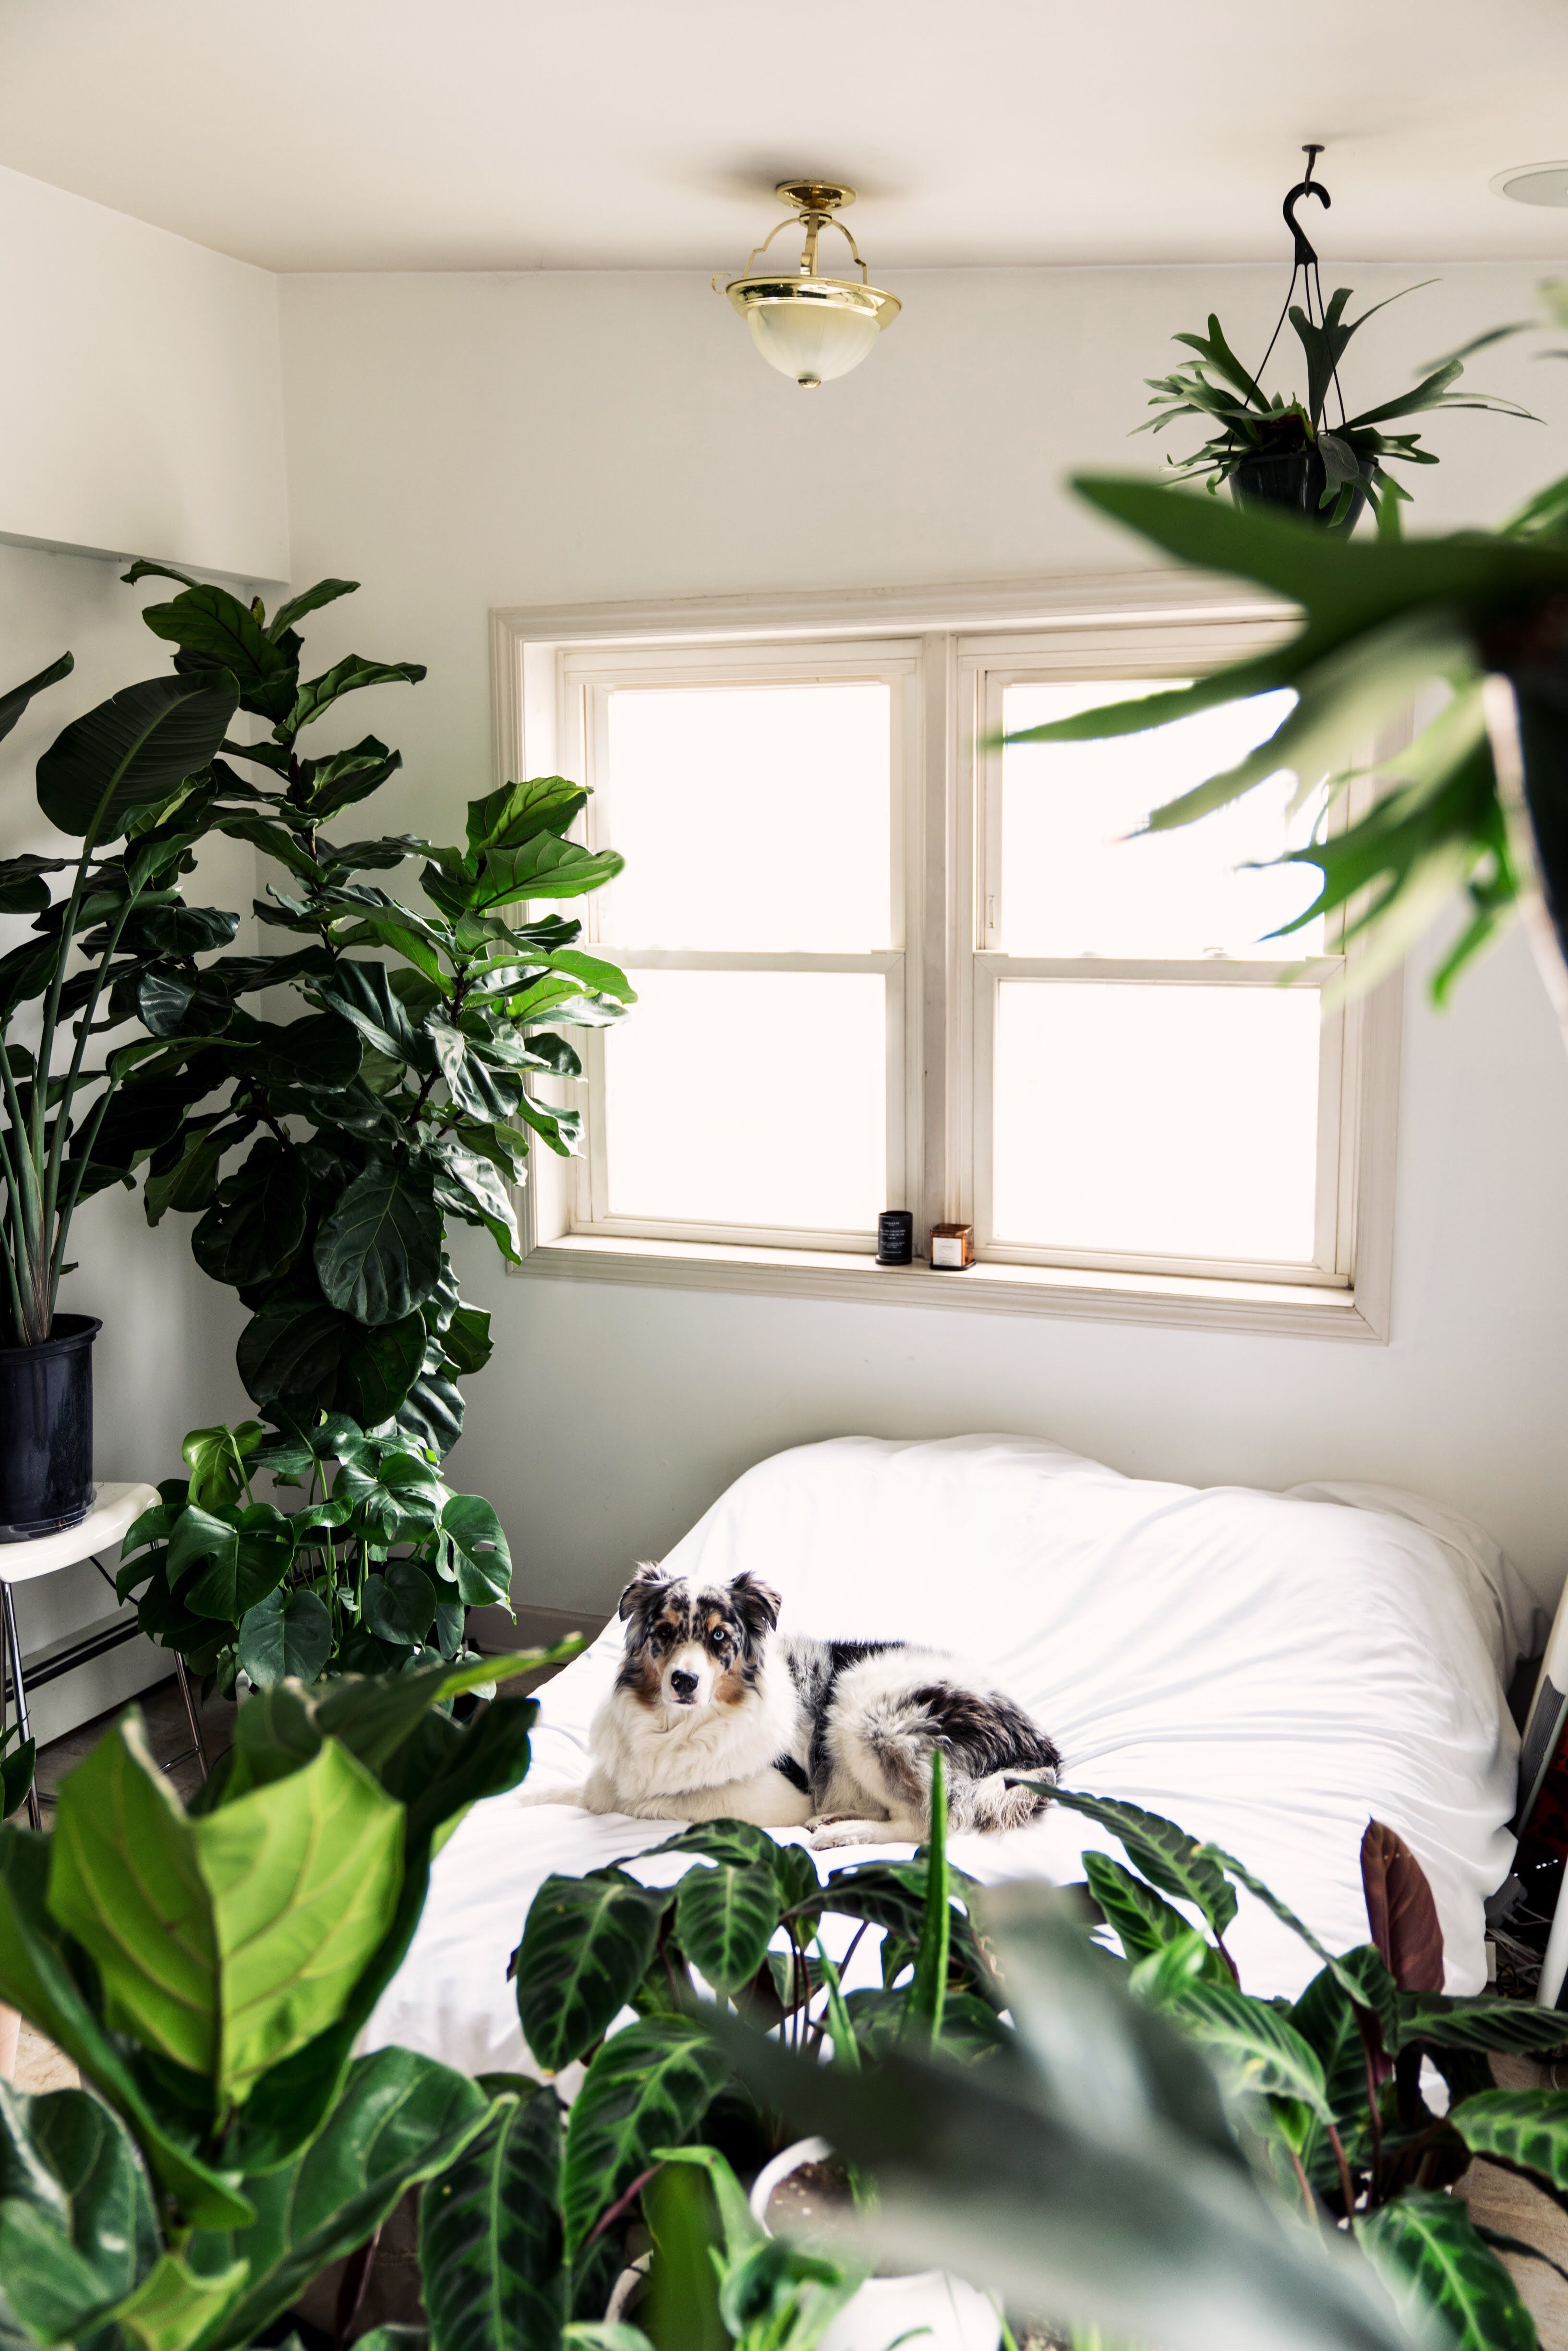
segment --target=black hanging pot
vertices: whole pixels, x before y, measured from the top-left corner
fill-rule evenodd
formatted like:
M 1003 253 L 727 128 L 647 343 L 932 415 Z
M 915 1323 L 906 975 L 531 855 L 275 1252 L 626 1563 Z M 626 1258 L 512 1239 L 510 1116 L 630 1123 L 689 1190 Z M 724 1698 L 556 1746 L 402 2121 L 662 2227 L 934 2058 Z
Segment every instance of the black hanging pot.
M 1315 447 L 1284 454 L 1258 453 L 1243 458 L 1229 476 L 1232 498 L 1242 509 L 1285 509 L 1320 527 L 1348 536 L 1354 529 L 1366 504 L 1366 490 L 1359 486 L 1354 490 L 1347 514 L 1339 521 L 1333 520 L 1336 501 L 1325 507 L 1321 503 L 1326 485 L 1326 468 L 1321 453 Z
M 92 1505 L 93 1416 L 91 1347 L 102 1322 L 95 1317 L 69 1313 L 56 1315 L 50 1339 L 36 1346 L 0 1346 L 0 1543 L 23 1541 L 78 1524 Z

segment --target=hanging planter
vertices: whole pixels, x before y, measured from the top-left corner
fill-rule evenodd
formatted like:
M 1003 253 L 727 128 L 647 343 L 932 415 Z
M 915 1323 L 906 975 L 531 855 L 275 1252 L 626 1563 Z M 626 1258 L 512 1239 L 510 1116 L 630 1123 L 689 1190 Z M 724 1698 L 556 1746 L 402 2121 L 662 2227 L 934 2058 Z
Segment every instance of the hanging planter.
M 1409 392 L 1348 415 L 1339 367 L 1353 336 L 1385 302 L 1347 321 L 1352 289 L 1339 287 L 1325 303 L 1316 252 L 1296 217 L 1296 207 L 1310 196 L 1330 205 L 1329 193 L 1312 176 L 1320 144 L 1307 146 L 1308 172 L 1284 199 L 1283 215 L 1294 239 L 1293 272 L 1274 332 L 1256 371 L 1249 371 L 1232 350 L 1215 314 L 1209 314 L 1207 335 L 1182 333 L 1174 338 L 1198 355 L 1164 379 L 1147 379 L 1158 413 L 1136 430 L 1159 432 L 1179 416 L 1202 416 L 1220 429 L 1191 456 L 1171 462 L 1176 481 L 1204 480 L 1212 493 L 1227 482 L 1239 507 L 1292 514 L 1317 527 L 1348 535 L 1370 503 L 1383 535 L 1398 536 L 1400 506 L 1411 494 L 1385 470 L 1389 463 L 1430 465 L 1438 461 L 1414 433 L 1389 435 L 1382 428 L 1398 419 L 1437 408 L 1480 409 L 1528 419 L 1531 413 L 1510 401 L 1452 390 L 1464 371 L 1458 356 L 1444 361 Z M 1308 380 L 1305 398 L 1265 395 L 1260 381 L 1288 318 L 1301 346 Z

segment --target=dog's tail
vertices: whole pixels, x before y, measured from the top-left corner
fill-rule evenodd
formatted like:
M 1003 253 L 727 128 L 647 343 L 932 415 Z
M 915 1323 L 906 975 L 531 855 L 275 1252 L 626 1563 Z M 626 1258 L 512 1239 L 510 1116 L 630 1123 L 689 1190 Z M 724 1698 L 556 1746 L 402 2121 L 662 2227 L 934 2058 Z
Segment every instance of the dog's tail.
M 894 1813 L 916 1819 L 924 1835 L 930 1828 L 931 1754 L 938 1746 L 946 1756 L 949 1823 L 955 1830 L 982 1831 L 1022 1825 L 1047 1807 L 1049 1797 L 1041 1789 L 1009 1787 L 1006 1775 L 1027 1772 L 1053 1780 L 1060 1764 L 1059 1750 L 1016 1703 L 1003 1694 L 979 1691 L 956 1681 L 940 1681 L 892 1690 L 870 1703 L 854 1731 Z

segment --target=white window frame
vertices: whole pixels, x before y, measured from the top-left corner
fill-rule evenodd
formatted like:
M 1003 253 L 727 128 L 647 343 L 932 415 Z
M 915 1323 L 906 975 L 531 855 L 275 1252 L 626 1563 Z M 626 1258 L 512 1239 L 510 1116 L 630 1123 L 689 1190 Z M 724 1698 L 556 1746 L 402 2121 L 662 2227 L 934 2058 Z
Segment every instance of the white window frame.
M 902 1048 L 889 1046 L 889 1202 L 915 1211 L 917 1250 L 934 1221 L 975 1222 L 979 1260 L 962 1273 L 875 1267 L 870 1238 L 609 1219 L 591 1101 L 600 1042 L 590 1031 L 583 1084 L 545 1090 L 590 1109 L 584 1160 L 566 1163 L 536 1147 L 519 1204 L 524 1276 L 918 1304 L 922 1306 L 1385 1342 L 1389 1329 L 1402 983 L 1398 970 L 1325 1019 L 1320 1115 L 1320 1225 L 1310 1267 L 1243 1266 L 1005 1248 L 988 1235 L 988 1008 L 1002 976 L 1277 985 L 1281 965 L 1262 956 L 1186 965 L 1048 962 L 999 956 L 986 941 L 987 863 L 1000 760 L 982 748 L 1008 678 L 1191 675 L 1278 639 L 1294 620 L 1288 609 L 1193 575 L 1147 571 L 905 590 L 720 598 L 605 606 L 498 609 L 491 614 L 497 778 L 560 772 L 592 781 L 594 695 L 604 684 L 724 676 L 890 674 L 894 684 L 894 948 L 871 957 L 626 952 L 626 967 L 885 968 L 904 1010 Z M 1303 981 L 1314 985 L 1340 968 L 1337 930 Z M 569 906 L 598 935 L 592 897 Z
M 616 935 L 614 885 L 570 906 L 584 920 L 585 936 L 632 977 L 649 969 L 880 974 L 885 981 L 886 1201 L 903 1199 L 919 1155 L 920 1072 L 907 1007 L 909 988 L 919 985 L 921 862 L 908 853 L 919 812 L 904 783 L 915 769 L 920 712 L 921 641 L 897 638 L 766 646 L 643 646 L 633 650 L 594 647 L 563 651 L 556 663 L 560 771 L 585 781 L 594 791 L 585 814 L 584 839 L 595 850 L 614 843 L 614 798 L 608 758 L 608 695 L 612 689 L 722 686 L 739 678 L 747 684 L 883 683 L 889 688 L 890 901 L 887 947 L 860 953 L 658 949 L 629 945 Z M 585 1078 L 574 1093 L 583 1110 L 587 1146 L 576 1165 L 571 1224 L 574 1232 L 609 1238 L 823 1251 L 860 1258 L 874 1257 L 874 1234 L 615 1216 L 611 1213 L 604 1124 L 605 1032 L 589 1029 L 581 1051 Z

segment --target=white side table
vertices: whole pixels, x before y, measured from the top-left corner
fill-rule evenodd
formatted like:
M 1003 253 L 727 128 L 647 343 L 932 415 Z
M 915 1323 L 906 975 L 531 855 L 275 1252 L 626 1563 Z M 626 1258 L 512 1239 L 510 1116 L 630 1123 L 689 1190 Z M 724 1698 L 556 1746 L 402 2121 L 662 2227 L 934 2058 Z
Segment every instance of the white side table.
M 24 1740 L 31 1736 L 13 1587 L 89 1560 L 113 1591 L 114 1576 L 97 1554 L 119 1544 L 137 1518 L 159 1502 L 156 1489 L 142 1482 L 99 1483 L 94 1505 L 77 1526 L 26 1541 L 0 1545 L 0 1608 L 19 1726 Z M 193 1744 L 172 1761 L 184 1761 L 193 1755 L 206 1771 L 207 1759 L 183 1656 L 172 1651 Z M 34 1829 L 42 1825 L 36 1786 L 27 1796 L 29 1821 Z M 5 1676 L 0 1656 L 0 1731 L 5 1723 Z

